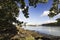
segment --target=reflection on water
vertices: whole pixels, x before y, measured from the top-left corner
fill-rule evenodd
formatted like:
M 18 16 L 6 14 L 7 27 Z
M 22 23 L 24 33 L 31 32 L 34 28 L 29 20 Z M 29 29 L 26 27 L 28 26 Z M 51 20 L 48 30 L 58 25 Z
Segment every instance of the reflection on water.
M 60 36 L 60 27 L 52 27 L 40 26 L 35 27 L 31 26 L 29 26 L 23 27 L 25 26 L 21 27 L 28 30 L 34 30 L 39 32 L 42 33 L 48 34 L 56 36 Z

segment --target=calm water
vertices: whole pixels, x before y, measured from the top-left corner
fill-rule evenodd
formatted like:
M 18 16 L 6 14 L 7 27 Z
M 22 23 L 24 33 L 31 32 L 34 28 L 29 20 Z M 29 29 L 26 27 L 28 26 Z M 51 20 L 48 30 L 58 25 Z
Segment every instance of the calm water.
M 47 34 L 56 36 L 60 36 L 60 27 L 53 27 L 55 26 L 51 27 L 41 26 L 35 26 L 37 27 L 32 26 L 28 26 L 24 27 L 25 26 L 21 27 L 27 30 L 33 30 L 38 31 L 38 32 Z

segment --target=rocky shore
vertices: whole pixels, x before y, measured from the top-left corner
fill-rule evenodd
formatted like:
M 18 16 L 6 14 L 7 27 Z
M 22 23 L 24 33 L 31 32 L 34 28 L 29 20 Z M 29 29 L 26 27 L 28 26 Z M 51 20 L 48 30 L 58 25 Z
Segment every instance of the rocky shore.
M 11 40 L 14 39 L 12 40 L 17 40 L 15 39 L 20 40 L 34 40 L 39 37 L 39 39 L 43 37 L 43 36 L 38 33 L 34 32 L 35 31 L 24 30 L 23 28 L 19 28 L 19 30 L 18 34 L 11 38 Z
M 33 31 L 25 30 L 22 28 L 18 28 L 16 29 L 20 29 L 19 30 L 18 34 L 11 38 L 11 40 L 59 40 L 59 39 L 54 37 L 50 35 L 49 36 L 45 34 L 40 34 L 37 32 Z
M 4 30 L 2 31 L 0 30 L 1 32 L 0 32 L 0 40 L 60 40 L 60 37 L 56 37 L 51 35 L 47 35 L 47 34 L 40 33 L 35 31 L 26 30 L 18 26 L 17 28 L 18 30 L 17 31 L 18 33 L 16 35 L 13 34 L 15 33 L 15 30 L 14 30 L 15 28 L 13 28 L 13 30 L 11 28 L 8 30 L 4 32 Z M 12 35 L 11 34 L 8 34 L 8 33 L 12 33 Z M 3 34 L 1 33 L 4 32 Z M 11 38 L 9 38 L 11 36 Z M 7 32 L 9 32 L 7 33 Z M 9 36 L 9 35 L 11 35 Z M 2 35 L 1 34 L 2 34 Z M 4 34 L 4 35 L 3 35 Z

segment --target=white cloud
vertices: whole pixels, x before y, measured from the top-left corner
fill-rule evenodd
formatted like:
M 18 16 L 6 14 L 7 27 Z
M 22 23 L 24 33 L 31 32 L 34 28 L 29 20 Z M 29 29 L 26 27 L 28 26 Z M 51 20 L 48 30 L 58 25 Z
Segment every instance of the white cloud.
M 47 20 L 45 21 L 39 23 L 41 24 L 51 23 L 58 22 L 56 20 Z
M 44 11 L 41 16 L 41 17 L 46 16 L 49 14 L 49 11 Z
M 55 19 L 60 18 L 60 13 L 58 14 L 53 18 Z
M 49 19 L 49 20 L 37 22 L 30 22 L 26 24 L 28 25 L 32 24 L 30 25 L 36 25 L 34 24 L 39 25 L 49 23 L 53 23 L 58 21 L 51 19 Z
M 43 23 L 53 23 L 58 21 L 55 20 L 48 20 Z

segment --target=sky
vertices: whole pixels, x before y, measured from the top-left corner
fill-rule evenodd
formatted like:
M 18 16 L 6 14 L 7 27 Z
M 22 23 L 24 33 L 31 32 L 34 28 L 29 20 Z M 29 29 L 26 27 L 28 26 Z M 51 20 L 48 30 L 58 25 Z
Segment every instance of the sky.
M 25 18 L 22 12 L 21 11 L 20 9 L 19 15 L 17 19 L 17 20 L 27 22 L 27 24 L 42 24 L 47 23 L 56 22 L 56 19 L 60 17 L 60 14 L 59 14 L 56 16 L 52 18 L 50 18 L 48 17 L 49 11 L 49 10 L 52 6 L 53 1 L 52 0 L 48 0 L 48 2 L 46 3 L 41 3 L 37 4 L 37 7 L 36 8 L 32 7 L 29 7 L 29 18 Z M 26 0 L 27 4 L 29 3 L 27 2 Z M 59 4 L 59 6 L 60 6 L 60 5 Z

